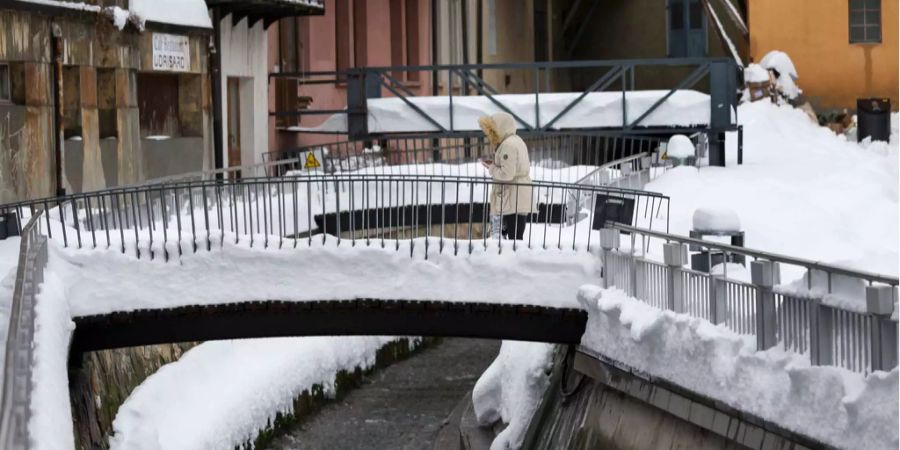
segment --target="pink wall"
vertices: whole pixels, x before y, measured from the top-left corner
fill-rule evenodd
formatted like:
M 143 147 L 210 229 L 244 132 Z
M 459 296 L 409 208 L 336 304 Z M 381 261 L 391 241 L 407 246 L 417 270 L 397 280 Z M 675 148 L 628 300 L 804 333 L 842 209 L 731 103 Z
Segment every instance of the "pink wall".
M 325 0 L 325 15 L 306 17 L 300 20 L 300 40 L 304 45 L 308 71 L 336 71 L 335 3 L 342 0 Z M 391 0 L 355 0 L 366 1 L 366 46 L 368 66 L 391 66 Z M 347 140 L 345 135 L 322 135 L 276 130 L 274 117 L 269 117 L 269 151 Z M 312 97 L 311 109 L 342 109 L 346 107 L 346 86 L 334 84 L 300 85 L 299 94 Z M 418 20 L 419 64 L 431 64 L 431 17 L 429 0 L 418 0 Z M 269 27 L 269 70 L 273 71 L 278 61 L 278 23 Z M 422 72 L 418 83 L 409 84 L 408 88 L 420 95 L 431 95 L 430 73 Z M 328 117 L 312 115 L 302 117 L 301 126 L 316 126 Z M 276 104 L 274 83 L 269 83 L 269 108 L 274 110 Z M 383 89 L 383 96 L 392 95 L 387 90 Z

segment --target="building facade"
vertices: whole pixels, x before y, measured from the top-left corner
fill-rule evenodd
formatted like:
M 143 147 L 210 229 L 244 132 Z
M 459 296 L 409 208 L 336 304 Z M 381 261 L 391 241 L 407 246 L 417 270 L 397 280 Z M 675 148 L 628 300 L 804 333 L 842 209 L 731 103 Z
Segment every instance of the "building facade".
M 324 72 L 343 71 L 354 67 L 416 65 L 431 64 L 432 1 L 426 0 L 324 0 L 325 10 L 324 15 L 283 19 L 269 28 L 269 70 L 274 73 Z M 269 88 L 269 101 L 275 111 L 304 110 L 308 105 L 322 111 L 346 108 L 346 83 L 304 84 L 302 80 L 272 78 Z M 314 127 L 326 119 L 328 115 L 302 115 L 296 116 L 269 116 L 269 150 L 274 151 L 335 141 L 343 138 L 336 136 L 297 132 L 299 127 Z M 409 89 L 419 95 L 430 95 L 433 91 L 428 71 L 393 74 Z
M 201 169 L 210 167 L 211 117 L 207 55 L 211 30 L 203 1 L 195 2 L 191 17 L 189 1 L 180 20 L 159 22 L 154 7 L 141 9 L 140 1 L 108 0 L 91 3 L 9 1 L 0 6 L 0 160 L 0 202 L 78 192 L 123 185 L 184 171 L 186 167 Z
M 857 98 L 890 98 L 895 112 L 900 102 L 898 98 L 898 17 L 898 0 L 793 0 L 788 2 L 776 0 L 751 0 L 748 7 L 748 23 L 750 30 L 750 56 L 759 61 L 768 51 L 781 50 L 790 55 L 799 75 L 798 83 L 804 95 L 819 112 L 839 108 L 855 109 Z

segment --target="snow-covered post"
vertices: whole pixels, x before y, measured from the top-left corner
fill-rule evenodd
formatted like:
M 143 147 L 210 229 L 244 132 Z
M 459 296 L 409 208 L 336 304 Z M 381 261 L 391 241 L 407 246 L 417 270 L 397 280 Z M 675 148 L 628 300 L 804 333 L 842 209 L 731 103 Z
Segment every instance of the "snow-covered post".
M 766 350 L 776 345 L 776 336 L 777 322 L 775 297 L 773 287 L 780 283 L 780 268 L 778 263 L 766 260 L 751 261 L 751 279 L 756 288 L 756 324 L 757 350 Z
M 809 328 L 810 336 L 810 356 L 812 365 L 831 365 L 833 362 L 833 342 L 834 324 L 832 310 L 829 306 L 823 304 L 822 299 L 816 298 L 812 298 L 810 302 L 809 318 L 810 322 Z
M 891 318 L 894 307 L 894 300 L 897 294 L 897 288 L 880 284 L 879 286 L 866 286 L 867 312 L 872 316 L 872 325 L 870 333 L 871 365 L 871 370 L 889 370 L 897 365 L 897 322 Z
M 684 313 L 686 310 L 684 298 L 682 269 L 683 271 L 683 265 L 687 263 L 687 248 L 684 244 L 676 243 L 665 243 L 663 247 L 664 262 L 667 267 L 667 278 L 666 282 L 668 309 L 678 313 Z
M 620 240 L 620 234 L 618 230 L 610 228 L 601 228 L 600 233 L 601 261 L 604 273 L 602 284 L 603 288 L 610 288 L 610 281 L 609 283 L 611 269 L 608 263 L 609 259 L 609 253 L 614 250 L 619 248 Z

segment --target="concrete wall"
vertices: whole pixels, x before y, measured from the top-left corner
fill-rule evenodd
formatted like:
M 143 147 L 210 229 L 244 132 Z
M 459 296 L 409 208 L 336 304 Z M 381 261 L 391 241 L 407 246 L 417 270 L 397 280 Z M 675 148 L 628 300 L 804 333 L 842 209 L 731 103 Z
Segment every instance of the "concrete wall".
M 856 99 L 863 97 L 878 97 L 891 98 L 894 111 L 898 108 L 898 17 L 899 12 L 897 0 L 881 0 L 882 40 L 881 44 L 849 44 L 849 9 L 847 0 L 754 0 L 749 2 L 749 18 L 751 54 L 757 62 L 770 50 L 786 51 L 791 57 L 800 76 L 798 84 L 816 108 L 856 108 Z
M 241 113 L 240 119 L 241 133 L 241 164 L 246 165 L 261 162 L 261 154 L 269 149 L 268 114 L 269 110 L 268 75 L 268 35 L 261 20 L 250 29 L 246 18 L 234 26 L 230 15 L 223 18 L 220 23 L 222 68 L 221 81 L 221 90 L 223 118 L 223 163 L 228 166 L 228 126 L 227 113 L 228 109 L 227 82 L 228 77 L 241 77 L 239 90 Z
M 165 345 L 138 347 L 92 352 L 84 356 L 82 368 L 70 368 L 69 387 L 75 434 L 75 449 L 108 449 L 108 439 L 112 431 L 112 422 L 119 408 L 134 388 L 165 364 L 175 361 L 196 344 L 169 344 Z

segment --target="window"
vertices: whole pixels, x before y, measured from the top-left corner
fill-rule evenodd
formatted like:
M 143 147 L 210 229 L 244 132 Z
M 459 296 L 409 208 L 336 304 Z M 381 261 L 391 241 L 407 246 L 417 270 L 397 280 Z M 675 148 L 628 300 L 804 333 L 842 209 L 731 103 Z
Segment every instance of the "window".
M 96 70 L 97 86 L 97 102 L 99 121 L 99 135 L 100 139 L 117 137 L 116 93 L 116 75 L 114 69 L 99 68 Z
M 10 74 L 9 65 L 5 64 L 0 64 L 0 102 L 7 102 L 11 101 L 11 91 Z
M 81 70 L 80 66 L 63 66 L 62 119 L 63 133 L 65 139 L 82 136 L 81 95 Z
M 181 131 L 178 119 L 179 91 L 178 76 L 172 74 L 138 73 L 138 105 L 141 137 L 154 136 L 181 136 Z
M 391 64 L 395 66 L 409 65 L 410 66 L 419 65 L 419 27 L 418 0 L 391 0 L 390 5 L 391 35 Z M 419 80 L 420 76 L 419 72 L 406 72 L 402 73 L 394 73 L 393 76 L 399 80 L 415 82 Z
M 363 0 L 337 0 L 335 4 L 336 56 L 336 69 L 340 71 L 355 67 L 362 67 L 366 65 L 366 57 L 367 53 L 366 40 L 367 27 L 366 18 L 367 3 Z
M 667 25 L 668 31 L 668 57 L 702 57 L 707 55 L 707 27 L 705 14 L 701 0 L 667 0 L 668 20 Z
M 882 38 L 881 35 L 881 0 L 849 0 L 849 43 L 880 43 Z
M 279 72 L 301 72 L 306 70 L 305 43 L 301 36 L 303 27 L 298 17 L 281 18 L 278 23 L 279 41 Z M 296 79 L 282 78 L 275 78 L 276 104 L 276 111 L 283 112 L 296 111 L 299 107 L 299 100 L 298 85 Z M 281 127 L 299 126 L 300 116 L 276 116 L 276 126 Z

